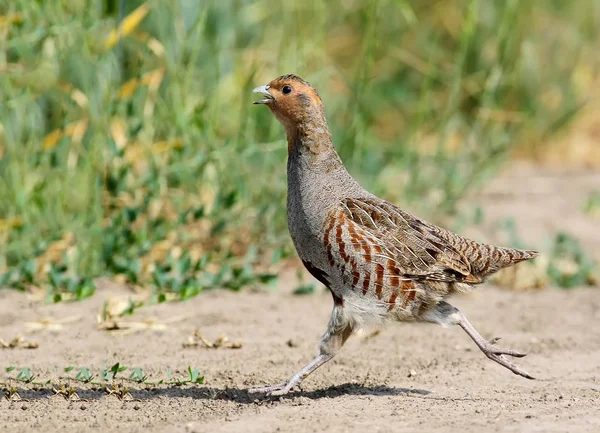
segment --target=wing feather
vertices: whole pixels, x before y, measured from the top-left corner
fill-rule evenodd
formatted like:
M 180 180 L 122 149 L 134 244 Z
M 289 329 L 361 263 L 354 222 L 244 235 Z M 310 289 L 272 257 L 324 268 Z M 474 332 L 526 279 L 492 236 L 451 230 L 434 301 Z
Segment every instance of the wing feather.
M 392 260 L 405 277 L 415 279 L 450 282 L 457 282 L 478 283 L 482 279 L 471 274 L 471 264 L 461 252 L 439 235 L 439 228 L 419 219 L 389 203 L 379 199 L 345 199 L 342 203 L 343 214 L 350 222 L 357 225 L 372 237 L 386 254 L 376 254 L 387 260 Z

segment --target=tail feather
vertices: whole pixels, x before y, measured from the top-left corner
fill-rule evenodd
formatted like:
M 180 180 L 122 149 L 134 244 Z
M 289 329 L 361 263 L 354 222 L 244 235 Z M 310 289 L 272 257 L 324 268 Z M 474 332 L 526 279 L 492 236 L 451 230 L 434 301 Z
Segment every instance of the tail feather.
M 530 250 L 521 250 L 508 248 L 504 248 L 487 245 L 481 245 L 480 259 L 473 263 L 472 264 L 472 273 L 481 277 L 486 277 L 504 268 L 512 266 L 523 261 L 533 259 L 539 255 L 538 251 Z

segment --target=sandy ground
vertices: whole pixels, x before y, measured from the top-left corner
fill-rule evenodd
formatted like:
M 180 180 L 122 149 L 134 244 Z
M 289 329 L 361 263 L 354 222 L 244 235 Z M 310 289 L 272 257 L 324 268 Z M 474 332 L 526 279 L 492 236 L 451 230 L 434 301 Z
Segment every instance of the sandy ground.
M 22 402 L 0 401 L 0 431 L 83 432 L 87 431 L 174 432 L 293 432 L 402 431 L 540 431 L 599 432 L 600 428 L 600 301 L 597 289 L 557 290 L 522 294 L 484 287 L 474 295 L 455 299 L 455 304 L 462 309 L 485 337 L 503 336 L 502 345 L 529 353 L 519 364 L 540 379 L 532 381 L 517 376 L 486 359 L 459 328 L 445 329 L 433 325 L 397 324 L 370 338 L 352 337 L 337 358 L 306 380 L 302 390 L 282 398 L 267 399 L 248 395 L 243 388 L 281 381 L 314 356 L 331 307 L 330 294 L 324 293 L 300 297 L 287 294 L 211 292 L 185 303 L 151 307 L 136 313 L 140 318 L 155 317 L 160 321 L 175 317 L 187 317 L 161 330 L 116 337 L 95 329 L 101 296 L 77 305 L 78 320 L 57 331 L 26 336 L 41 343 L 39 349 L 3 349 L 2 365 L 28 366 L 41 377 L 54 377 L 67 364 L 101 369 L 105 360 L 143 368 L 146 373 L 157 377 L 168 368 L 184 370 L 189 365 L 199 368 L 206 377 L 205 385 L 132 390 L 133 401 L 122 401 L 101 391 L 81 389 L 79 394 L 85 401 L 69 402 L 49 391 L 21 390 Z M 47 317 L 64 318 L 75 314 L 73 305 L 29 306 L 23 296 L 13 292 L 0 292 L 0 312 L 3 336 L 23 335 L 23 322 Z M 221 335 L 244 342 L 241 349 L 183 348 L 183 343 L 197 328 L 210 340 Z
M 154 389 L 130 384 L 133 400 L 123 401 L 100 390 L 76 384 L 81 401 L 68 401 L 47 388 L 18 387 L 22 401 L 0 400 L 0 432 L 34 432 L 244 432 L 457 431 L 464 432 L 600 432 L 600 291 L 590 288 L 516 293 L 482 285 L 474 294 L 452 299 L 485 337 L 503 336 L 499 345 L 529 354 L 517 363 L 538 379 L 533 381 L 516 376 L 486 358 L 460 328 L 445 329 L 429 324 L 397 324 L 372 337 L 352 337 L 337 357 L 304 382 L 303 389 L 282 398 L 264 398 L 246 394 L 245 387 L 281 382 L 317 354 L 317 342 L 325 328 L 332 304 L 330 295 L 320 290 L 314 295 L 294 296 L 282 277 L 283 287 L 277 291 L 232 293 L 223 291 L 208 292 L 190 301 L 143 308 L 128 320 L 139 321 L 150 318 L 166 325 L 164 329 L 147 330 L 127 335 L 114 335 L 97 329 L 96 317 L 105 299 L 125 292 L 121 289 L 104 285 L 92 299 L 76 304 L 43 305 L 29 301 L 25 295 L 12 291 L 0 291 L 0 338 L 7 340 L 19 335 L 39 343 L 38 349 L 0 349 L 0 378 L 8 365 L 27 366 L 41 378 L 59 378 L 65 366 L 89 367 L 98 373 L 106 362 L 141 368 L 154 379 L 163 378 L 168 367 L 181 376 L 188 365 L 198 368 L 207 379 L 203 385 L 165 386 Z M 493 183 L 482 197 L 488 221 L 512 215 L 526 240 L 534 244 L 560 228 L 570 229 L 592 248 L 600 246 L 597 223 L 580 216 L 581 203 L 587 191 L 600 185 L 599 175 L 585 175 L 574 178 L 545 180 L 518 171 Z M 183 344 L 198 329 L 210 341 L 222 335 L 244 343 L 240 349 L 185 348 Z M 66 320 L 61 329 L 28 332 L 25 324 L 46 318 L 54 323 Z M 517 186 L 529 178 L 526 193 Z

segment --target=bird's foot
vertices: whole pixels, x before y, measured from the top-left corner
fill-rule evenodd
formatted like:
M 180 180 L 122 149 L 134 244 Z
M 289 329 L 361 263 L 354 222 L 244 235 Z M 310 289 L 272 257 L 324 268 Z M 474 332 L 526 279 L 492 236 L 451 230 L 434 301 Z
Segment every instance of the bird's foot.
M 500 337 L 497 337 L 488 342 L 483 342 L 480 347 L 482 351 L 487 357 L 508 369 L 514 373 L 529 379 L 535 379 L 531 375 L 509 361 L 504 355 L 521 358 L 527 355 L 517 351 L 508 349 L 503 349 L 495 346 L 495 343 L 499 341 Z
M 334 357 L 334 353 L 331 354 L 320 354 L 298 372 L 285 381 L 272 386 L 252 388 L 247 391 L 252 394 L 259 393 L 269 396 L 281 396 L 287 394 L 294 388 L 299 387 L 303 380 L 311 374 L 316 369 Z
M 264 394 L 267 396 L 281 396 L 285 395 L 290 392 L 293 388 L 301 386 L 302 379 L 298 377 L 294 376 L 288 380 L 271 386 L 261 387 L 252 388 L 248 389 L 248 393 L 253 394 Z

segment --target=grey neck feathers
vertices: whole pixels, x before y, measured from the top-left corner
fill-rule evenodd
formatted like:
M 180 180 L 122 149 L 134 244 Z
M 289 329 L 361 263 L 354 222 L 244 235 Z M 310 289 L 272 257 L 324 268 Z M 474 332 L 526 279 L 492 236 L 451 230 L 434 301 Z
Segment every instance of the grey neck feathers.
M 334 147 L 329 129 L 326 121 L 324 115 L 312 117 L 308 120 L 286 129 L 288 144 L 288 164 L 300 165 L 315 171 L 324 170 L 329 173 L 334 169 L 339 168 L 343 168 L 343 164 Z
M 287 169 L 288 181 L 288 204 L 293 203 L 320 207 L 324 211 L 336 205 L 337 201 L 345 197 L 362 197 L 370 195 L 350 175 L 343 164 L 333 145 L 330 133 L 325 120 L 318 120 L 312 123 L 298 125 L 298 127 L 288 131 L 288 141 L 289 149 Z

